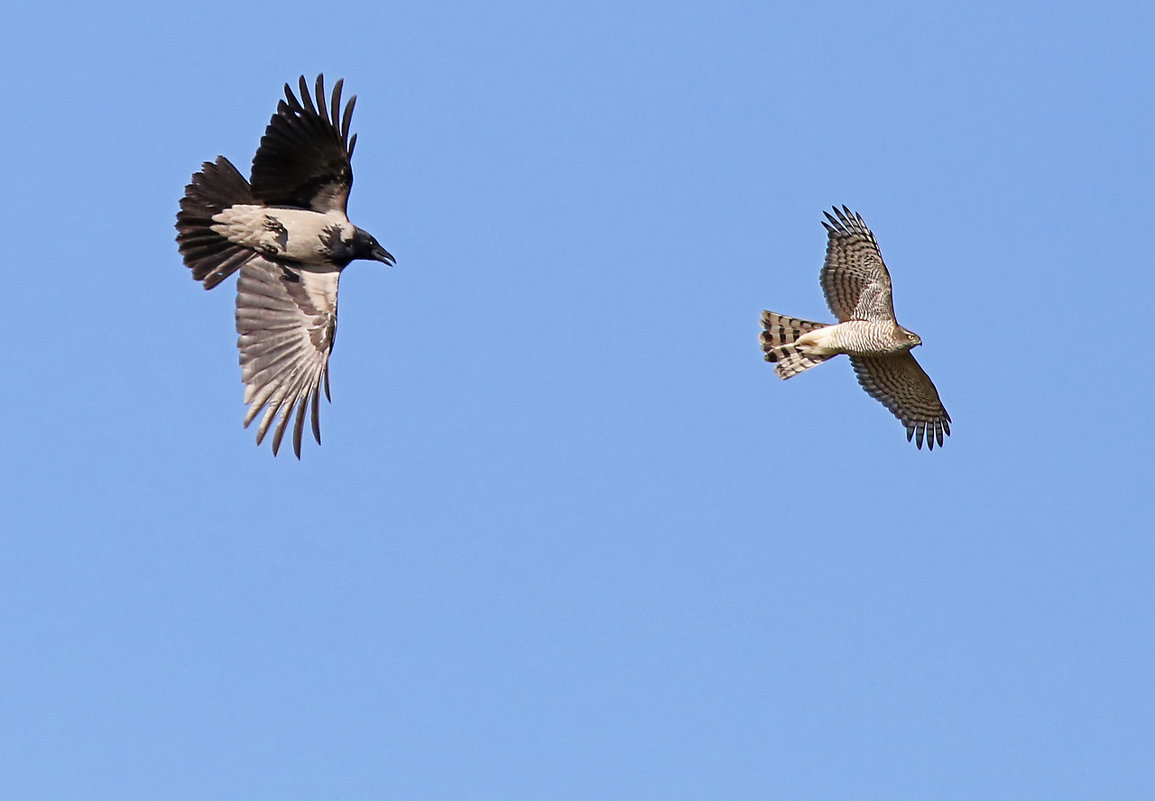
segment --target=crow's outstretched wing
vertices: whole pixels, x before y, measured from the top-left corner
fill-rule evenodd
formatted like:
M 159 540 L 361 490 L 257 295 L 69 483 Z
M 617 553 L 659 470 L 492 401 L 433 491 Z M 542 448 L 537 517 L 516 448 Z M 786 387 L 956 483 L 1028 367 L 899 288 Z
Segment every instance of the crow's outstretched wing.
M 297 99 L 289 85 L 285 85 L 285 99 L 281 101 L 265 132 L 252 164 L 251 183 L 253 195 L 267 205 L 297 207 L 322 212 L 337 210 L 345 213 L 353 176 L 350 159 L 356 143 L 356 135 L 349 137 L 349 128 L 356 97 L 350 98 L 341 114 L 340 107 L 343 80 L 337 81 L 327 108 L 322 74 L 316 79 L 315 102 L 302 75 L 299 82 L 301 100 Z
M 337 323 L 337 295 L 339 272 L 315 272 L 292 270 L 258 256 L 241 267 L 237 288 L 236 324 L 246 402 L 249 406 L 244 421 L 246 428 L 264 410 L 257 432 L 257 444 L 261 443 L 271 424 L 276 420 L 272 445 L 274 455 L 278 451 L 289 420 L 296 410 L 293 432 L 294 451 L 299 459 L 306 407 L 311 405 L 311 425 L 314 437 L 320 443 L 318 400 L 321 384 L 329 399 L 328 361 L 333 345 Z

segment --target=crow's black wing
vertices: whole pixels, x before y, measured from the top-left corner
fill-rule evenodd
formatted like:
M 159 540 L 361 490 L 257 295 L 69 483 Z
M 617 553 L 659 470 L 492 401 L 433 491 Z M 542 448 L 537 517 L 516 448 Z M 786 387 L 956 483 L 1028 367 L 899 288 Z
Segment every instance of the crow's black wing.
M 356 97 L 350 98 L 341 114 L 340 107 L 343 80 L 337 81 L 327 109 L 322 75 L 318 75 L 313 101 L 303 75 L 299 81 L 301 100 L 297 99 L 289 85 L 285 85 L 285 99 L 279 102 L 277 111 L 270 121 L 253 161 L 251 178 L 252 194 L 267 205 L 297 207 L 322 212 L 337 210 L 345 212 L 353 177 L 350 159 L 356 142 L 356 135 L 349 137 L 349 128 Z

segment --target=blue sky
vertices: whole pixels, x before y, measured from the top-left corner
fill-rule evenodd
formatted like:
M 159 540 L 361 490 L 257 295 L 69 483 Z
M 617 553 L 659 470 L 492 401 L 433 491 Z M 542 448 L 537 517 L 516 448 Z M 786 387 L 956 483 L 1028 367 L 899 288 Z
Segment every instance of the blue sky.
M 1148 3 L 609 3 L 288 3 L 17 4 L 0 34 L 7 86 L 0 213 L 7 281 L 0 596 L 0 797 L 18 799 L 888 799 L 1150 799 L 1155 792 L 1155 664 L 1150 331 L 1155 12 Z M 397 256 L 397 267 L 357 262 L 342 277 L 341 328 L 331 366 L 334 403 L 322 407 L 323 446 L 275 458 L 245 430 L 233 324 L 233 281 L 207 294 L 192 281 L 173 242 L 176 206 L 192 171 L 221 153 L 246 169 L 285 82 L 321 71 L 358 95 L 351 217 Z M 888 412 L 862 392 L 843 358 L 784 384 L 762 360 L 756 337 L 761 309 L 829 320 L 817 279 L 825 244 L 820 211 L 845 202 L 875 231 L 894 278 L 897 318 L 924 339 L 917 353 L 955 421 L 945 448 L 918 452 Z

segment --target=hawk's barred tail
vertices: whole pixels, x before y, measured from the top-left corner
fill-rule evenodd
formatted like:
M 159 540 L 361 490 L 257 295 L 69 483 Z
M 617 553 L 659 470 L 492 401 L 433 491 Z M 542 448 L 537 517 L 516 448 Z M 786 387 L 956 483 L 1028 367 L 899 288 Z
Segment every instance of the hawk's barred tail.
M 213 216 L 234 205 L 254 203 L 249 183 L 223 155 L 214 162 L 205 162 L 200 172 L 194 174 L 181 201 L 181 209 L 177 216 L 178 244 L 186 265 L 192 269 L 194 279 L 203 281 L 205 289 L 211 289 L 234 272 L 256 254 L 252 250 L 234 244 L 211 229 Z
M 766 361 L 776 363 L 776 372 L 782 379 L 787 379 L 830 358 L 830 356 L 812 356 L 804 354 L 794 346 L 795 341 L 804 334 L 810 331 L 826 327 L 828 325 L 785 316 L 769 311 L 764 311 L 762 315 L 763 331 L 760 338 Z

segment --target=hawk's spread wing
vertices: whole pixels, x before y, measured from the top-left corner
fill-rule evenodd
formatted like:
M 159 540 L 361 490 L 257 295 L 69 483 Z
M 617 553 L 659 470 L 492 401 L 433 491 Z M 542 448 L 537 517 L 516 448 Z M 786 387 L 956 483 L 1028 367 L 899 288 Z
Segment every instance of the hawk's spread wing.
M 865 390 L 889 409 L 906 427 L 909 440 L 915 436 L 918 447 L 922 447 L 924 436 L 930 449 L 943 444 L 943 437 L 950 434 L 950 417 L 943 405 L 934 384 L 909 351 L 894 355 L 871 357 L 851 355 L 850 359 L 859 381 Z
M 328 361 L 335 337 L 339 272 L 294 271 L 258 257 L 242 266 L 237 286 L 236 324 L 246 403 L 250 405 L 243 422 L 246 427 L 265 409 L 257 431 L 257 444 L 261 443 L 271 423 L 277 419 L 272 446 L 275 455 L 278 450 L 288 421 L 296 409 L 293 437 L 294 452 L 299 459 L 306 406 L 311 405 L 311 423 L 314 436 L 320 444 L 318 394 L 323 380 L 325 393 L 329 399 Z
M 316 102 L 310 97 L 304 77 L 300 78 L 300 102 L 294 95 L 289 85 L 285 85 L 286 99 L 279 102 L 277 111 L 270 121 L 253 161 L 251 179 L 253 195 L 267 205 L 291 206 L 322 212 L 334 210 L 345 212 L 353 177 L 350 161 L 357 137 L 349 138 L 349 127 L 356 97 L 351 98 L 339 117 L 343 80 L 338 80 L 333 91 L 330 108 L 326 108 L 323 76 L 319 75 L 315 86 Z
M 892 298 L 891 280 L 874 236 L 858 214 L 843 206 L 842 210 L 834 208 L 835 216 L 825 211 L 829 223 L 822 222 L 828 233 L 828 244 L 825 262 L 821 272 L 821 284 L 829 307 L 839 321 L 860 320 L 895 322 Z

